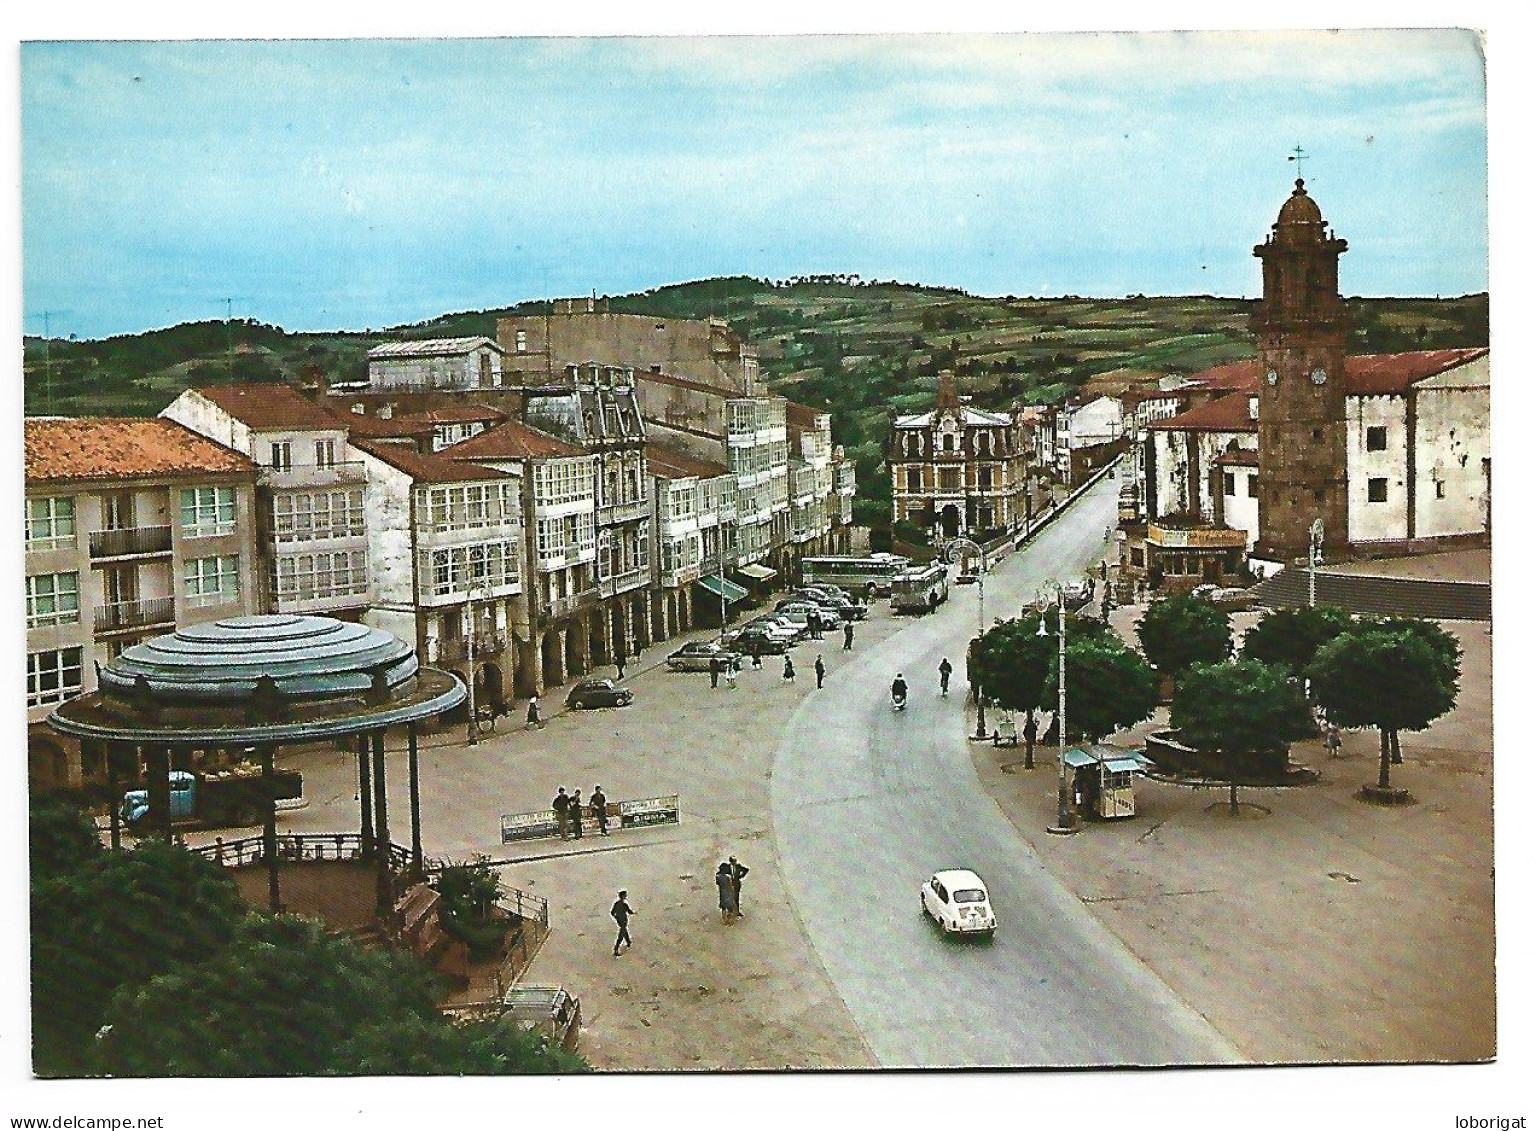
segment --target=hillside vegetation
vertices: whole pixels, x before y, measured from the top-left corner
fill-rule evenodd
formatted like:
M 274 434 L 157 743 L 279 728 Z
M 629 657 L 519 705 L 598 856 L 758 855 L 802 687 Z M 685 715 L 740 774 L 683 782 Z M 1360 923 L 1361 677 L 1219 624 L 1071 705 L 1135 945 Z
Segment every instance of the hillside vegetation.
M 859 463 L 861 522 L 881 515 L 883 491 L 876 472 L 891 415 L 930 405 L 939 370 L 955 369 L 962 389 L 983 406 L 1049 402 L 1084 385 L 1187 373 L 1253 355 L 1246 321 L 1252 302 L 1203 296 L 1103 299 L 976 296 L 952 289 L 828 276 L 776 283 L 744 277 L 715 278 L 609 298 L 612 310 L 684 318 L 720 317 L 758 348 L 768 383 L 779 394 L 833 411 L 835 434 Z M 505 309 L 448 314 L 426 322 L 376 331 L 304 334 L 252 321 L 195 323 L 95 341 L 25 341 L 25 403 L 28 414 L 154 414 L 187 386 L 222 382 L 294 379 L 305 364 L 318 364 L 333 380 L 364 377 L 366 349 L 387 339 L 494 334 L 497 316 L 546 310 L 548 303 L 532 302 Z M 1487 345 L 1488 296 L 1482 294 L 1449 299 L 1351 299 L 1356 353 Z

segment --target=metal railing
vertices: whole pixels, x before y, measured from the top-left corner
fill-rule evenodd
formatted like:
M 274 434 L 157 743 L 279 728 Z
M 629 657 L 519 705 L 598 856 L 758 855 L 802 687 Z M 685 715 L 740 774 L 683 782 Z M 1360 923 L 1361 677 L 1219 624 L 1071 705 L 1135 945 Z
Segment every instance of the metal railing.
M 92 558 L 99 558 L 170 553 L 172 546 L 172 527 L 166 526 L 139 527 L 93 531 L 89 537 L 89 551 Z
M 173 596 L 143 600 L 119 602 L 96 607 L 94 614 L 94 630 L 98 634 L 159 624 L 175 624 L 175 600 Z
M 442 661 L 468 660 L 470 651 L 468 638 L 460 637 L 448 640 L 439 640 L 437 644 L 437 658 Z M 506 646 L 506 638 L 500 634 L 480 633 L 474 637 L 474 651 L 477 657 L 489 658 L 502 652 Z
M 369 858 L 360 833 L 310 834 L 286 834 L 277 836 L 277 853 L 279 860 L 292 862 L 315 861 L 350 862 Z M 265 858 L 262 835 L 256 835 L 227 841 L 219 838 L 213 844 L 190 847 L 190 851 L 225 867 L 240 868 L 262 862 Z M 406 869 L 410 862 L 410 851 L 391 842 L 386 846 L 391 867 L 397 871 Z
M 568 596 L 551 598 L 542 609 L 544 620 L 554 620 L 570 615 L 580 608 L 597 600 L 599 593 L 596 588 L 590 588 Z
M 282 467 L 264 466 L 260 469 L 259 482 L 275 489 L 307 488 L 366 483 L 367 477 L 365 466 L 362 461 L 338 461 L 327 465 L 311 464 L 295 464 Z
M 596 521 L 598 525 L 610 525 L 647 517 L 650 509 L 650 501 L 647 497 L 635 500 L 601 505 L 596 508 Z
M 605 596 L 610 596 L 640 586 L 649 579 L 649 568 L 640 567 L 599 579 L 598 592 Z

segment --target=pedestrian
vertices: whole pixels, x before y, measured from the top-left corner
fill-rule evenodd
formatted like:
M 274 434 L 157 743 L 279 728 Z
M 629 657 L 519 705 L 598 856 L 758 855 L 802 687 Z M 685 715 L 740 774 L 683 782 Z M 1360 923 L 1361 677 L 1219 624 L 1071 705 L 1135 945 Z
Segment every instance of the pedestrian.
M 628 919 L 637 912 L 627 904 L 627 891 L 619 890 L 617 899 L 609 912 L 618 924 L 618 931 L 613 950 L 614 956 L 618 956 L 620 945 L 630 947 L 632 943 L 628 929 Z
M 822 655 L 818 654 L 814 666 L 817 689 L 822 689 L 826 670 Z
M 1111 596 L 1107 587 L 1102 599 L 1101 609 L 1102 619 L 1108 621 L 1110 612 L 1113 606 Z
M 725 678 L 728 689 L 734 690 L 736 686 L 736 679 L 739 669 L 739 657 L 727 657 L 722 662 L 722 674 Z
M 796 674 L 792 659 L 787 655 L 785 655 L 782 677 L 783 682 L 788 683 L 794 683 Z
M 953 666 L 946 656 L 941 661 L 938 670 L 940 679 L 941 695 L 947 697 L 950 680 L 953 670 Z
M 568 810 L 574 838 L 581 839 L 583 835 L 582 807 L 580 791 L 576 789 L 571 796 Z
M 843 650 L 852 650 L 854 637 L 854 626 L 851 621 L 844 624 L 844 637 Z
M 1107 580 L 1108 564 L 1107 559 L 1100 562 L 1100 576 L 1101 580 Z
M 709 665 L 711 688 L 718 688 L 721 671 L 721 663 L 718 656 L 712 656 Z
M 538 700 L 535 696 L 530 698 L 527 709 L 526 722 L 527 728 L 542 728 L 542 723 Z
M 624 678 L 627 659 L 624 646 L 621 642 L 617 649 L 615 657 L 615 662 L 617 677 L 620 681 Z
M 559 787 L 557 794 L 553 800 L 552 805 L 559 834 L 562 840 L 568 838 L 568 831 L 570 799 L 564 787 Z
M 729 862 L 720 862 L 715 878 L 718 894 L 718 902 L 721 915 L 721 922 L 725 924 L 732 921 L 737 910 L 736 903 L 736 886 Z
M 746 866 L 739 863 L 736 857 L 730 856 L 728 862 L 732 884 L 732 910 L 736 919 L 744 918 L 741 908 L 741 881 L 748 874 L 749 870 Z
M 1325 735 L 1325 744 L 1331 757 L 1337 757 L 1341 742 L 1341 738 L 1339 728 L 1331 722 L 1327 727 Z
M 756 650 L 752 651 L 752 665 L 755 670 L 761 670 L 763 666 L 761 652 Z
M 593 786 L 593 791 L 590 797 L 590 804 L 598 826 L 599 834 L 603 836 L 609 835 L 608 824 L 608 802 L 600 784 Z

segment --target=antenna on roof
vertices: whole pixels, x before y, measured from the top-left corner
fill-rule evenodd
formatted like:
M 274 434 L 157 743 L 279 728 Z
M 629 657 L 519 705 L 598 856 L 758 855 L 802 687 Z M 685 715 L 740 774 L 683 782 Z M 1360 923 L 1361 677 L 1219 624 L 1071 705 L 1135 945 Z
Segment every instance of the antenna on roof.
M 51 316 L 58 314 L 67 314 L 73 312 L 68 310 L 46 310 L 42 312 L 45 325 L 43 340 L 44 354 L 44 387 L 43 404 L 46 414 L 52 415 L 54 411 L 51 362 Z

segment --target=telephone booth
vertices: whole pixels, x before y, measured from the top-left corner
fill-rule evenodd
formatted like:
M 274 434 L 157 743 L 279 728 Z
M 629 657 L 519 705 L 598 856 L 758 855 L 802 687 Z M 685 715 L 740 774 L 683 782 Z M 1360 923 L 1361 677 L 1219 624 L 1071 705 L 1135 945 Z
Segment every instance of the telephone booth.
M 1084 816 L 1101 819 L 1115 819 L 1133 816 L 1135 812 L 1134 785 L 1135 775 L 1142 772 L 1151 763 L 1138 752 L 1115 746 L 1097 744 L 1086 747 L 1066 751 L 1066 762 L 1073 774 L 1073 794 L 1079 813 Z

